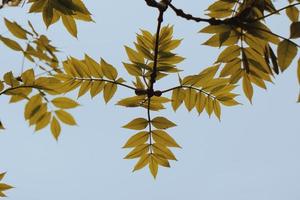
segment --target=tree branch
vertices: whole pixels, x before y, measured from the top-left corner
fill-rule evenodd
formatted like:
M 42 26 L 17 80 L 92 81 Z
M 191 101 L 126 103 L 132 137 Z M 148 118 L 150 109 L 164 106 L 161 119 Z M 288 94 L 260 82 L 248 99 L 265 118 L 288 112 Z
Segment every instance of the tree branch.
M 218 20 L 214 18 L 207 19 L 207 18 L 196 17 L 190 14 L 185 13 L 182 9 L 180 9 L 176 8 L 172 3 L 170 3 L 168 4 L 170 8 L 174 11 L 176 15 L 183 18 L 187 20 L 191 20 L 197 22 L 206 22 L 212 25 L 218 25 L 224 23 L 226 23 L 222 20 Z

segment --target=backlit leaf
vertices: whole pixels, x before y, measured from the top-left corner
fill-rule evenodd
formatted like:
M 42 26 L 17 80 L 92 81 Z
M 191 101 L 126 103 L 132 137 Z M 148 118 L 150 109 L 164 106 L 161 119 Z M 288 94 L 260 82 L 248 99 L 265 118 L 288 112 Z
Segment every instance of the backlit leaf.
M 61 127 L 57 119 L 55 118 L 57 117 L 53 117 L 51 123 L 51 130 L 52 134 L 57 141 L 59 137 L 61 132 Z
M 164 131 L 160 130 L 153 130 L 152 132 L 152 136 L 155 141 L 156 142 L 162 144 L 166 146 L 172 147 L 176 147 L 180 148 L 180 147 L 177 143 L 169 134 Z
M 135 147 L 139 145 L 144 144 L 149 138 L 149 134 L 150 136 L 149 132 L 145 131 L 141 131 L 143 132 L 140 132 L 132 136 L 126 143 L 123 147 L 124 148 L 130 148 Z
M 104 87 L 104 91 L 103 94 L 105 102 L 108 103 L 114 95 L 116 93 L 117 89 L 117 85 L 113 83 L 106 83 Z
M 56 111 L 55 112 L 55 113 L 59 120 L 68 125 L 71 125 L 72 126 L 77 124 L 73 116 L 67 112 L 63 110 L 58 110 Z
M 149 154 L 145 154 L 141 156 L 139 160 L 136 164 L 133 170 L 134 171 L 140 170 L 141 169 L 148 165 L 150 156 L 152 155 Z
M 18 51 L 23 51 L 22 47 L 15 41 L 8 38 L 4 37 L 0 35 L 0 41 L 1 41 L 7 46 L 13 50 Z
M 143 144 L 141 145 L 140 145 L 134 148 L 128 155 L 123 158 L 126 159 L 132 159 L 140 157 L 145 154 L 148 153 L 150 145 L 149 147 L 149 144 Z
M 150 156 L 149 163 L 149 169 L 153 177 L 156 178 L 158 171 L 158 165 L 157 161 L 152 157 L 154 156 Z
M 291 32 L 290 38 L 299 38 L 300 36 L 300 22 L 293 22 L 290 27 L 290 34 Z
M 25 30 L 19 25 L 15 22 L 12 22 L 5 18 L 4 17 L 5 24 L 9 31 L 16 37 L 22 39 L 27 39 L 27 31 Z
M 177 125 L 167 119 L 163 117 L 157 117 L 153 119 L 152 120 L 151 122 L 154 127 L 158 129 L 167 129 L 175 126 Z
M 297 48 L 294 44 L 287 40 L 284 40 L 279 43 L 277 51 L 278 57 L 278 62 L 279 66 L 281 69 L 281 71 L 283 71 L 287 69 L 297 54 L 298 49 Z
M 63 109 L 69 109 L 78 107 L 80 105 L 77 102 L 69 98 L 63 97 L 59 97 L 54 99 L 51 101 L 56 107 Z
M 76 23 L 73 17 L 66 15 L 62 15 L 62 21 L 64 25 L 70 34 L 77 38 L 77 28 Z
M 249 75 L 246 73 L 244 73 L 243 78 L 243 90 L 245 94 L 249 100 L 251 102 L 252 102 L 253 92 L 253 87 L 250 80 Z
M 147 122 L 149 121 L 143 118 L 137 118 L 133 120 L 124 126 L 122 127 L 124 128 L 136 130 L 141 130 L 145 129 L 148 125 L 149 122 Z

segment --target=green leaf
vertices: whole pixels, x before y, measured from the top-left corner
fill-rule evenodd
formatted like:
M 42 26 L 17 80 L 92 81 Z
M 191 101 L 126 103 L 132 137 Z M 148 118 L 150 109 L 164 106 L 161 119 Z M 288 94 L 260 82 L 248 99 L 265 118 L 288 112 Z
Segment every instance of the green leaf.
M 278 57 L 278 63 L 281 70 L 282 71 L 286 70 L 292 62 L 295 57 L 297 54 L 298 49 L 297 48 L 293 43 L 288 40 L 284 40 L 279 43 L 277 51 Z
M 125 128 L 135 130 L 141 130 L 145 129 L 148 125 L 148 123 L 149 123 L 147 119 L 141 118 L 137 118 L 133 120 L 124 126 L 122 127 Z
M 167 129 L 175 126 L 177 125 L 167 119 L 163 117 L 157 117 L 155 118 L 151 121 L 151 122 L 154 127 L 158 129 Z

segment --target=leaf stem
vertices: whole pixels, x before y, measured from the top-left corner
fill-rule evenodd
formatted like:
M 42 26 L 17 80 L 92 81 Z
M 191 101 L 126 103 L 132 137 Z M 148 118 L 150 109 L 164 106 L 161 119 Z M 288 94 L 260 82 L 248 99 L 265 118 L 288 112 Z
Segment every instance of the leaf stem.
M 107 82 L 122 86 L 128 88 L 132 90 L 136 90 L 137 89 L 133 87 L 122 83 L 120 83 L 114 80 L 110 80 L 101 78 L 82 78 L 74 77 L 75 80 L 80 80 L 84 81 L 82 80 L 91 81 L 98 81 Z
M 191 86 L 182 85 L 178 86 L 168 89 L 162 91 L 163 94 L 166 93 L 170 92 L 174 90 L 184 88 L 197 90 L 197 91 L 202 93 L 213 98 L 214 99 L 216 99 L 216 97 L 214 96 L 202 89 L 197 88 L 192 86 Z
M 284 7 L 268 14 L 259 18 L 255 19 L 254 22 L 262 20 L 267 18 L 282 11 L 287 9 L 291 7 L 293 7 L 299 5 L 300 5 L 300 1 L 299 3 L 292 4 Z
M 39 86 L 33 85 L 30 86 L 26 85 L 22 85 L 20 86 L 19 86 L 8 88 L 4 90 L 1 92 L 0 91 L 0 96 L 7 93 L 7 92 L 18 89 L 25 88 L 30 88 L 39 90 L 44 89 L 46 89 Z

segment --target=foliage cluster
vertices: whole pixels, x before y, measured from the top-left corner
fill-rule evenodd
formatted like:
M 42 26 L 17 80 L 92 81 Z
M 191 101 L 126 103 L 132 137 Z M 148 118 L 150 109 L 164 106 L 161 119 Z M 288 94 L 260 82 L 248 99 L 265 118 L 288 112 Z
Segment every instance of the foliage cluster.
M 53 136 L 57 140 L 61 132 L 61 124 L 76 125 L 76 121 L 67 110 L 77 108 L 80 104 L 64 95 L 74 90 L 78 91 L 78 98 L 85 95 L 89 94 L 92 98 L 102 93 L 106 104 L 110 101 L 119 88 L 127 89 L 136 95 L 119 100 L 116 105 L 128 107 L 139 107 L 145 110 L 145 117 L 140 117 L 132 120 L 122 127 L 138 132 L 128 139 L 123 147 L 132 149 L 124 159 L 139 159 L 132 170 L 136 171 L 148 166 L 152 175 L 156 178 L 159 166 L 170 167 L 170 161 L 177 160 L 170 148 L 181 148 L 166 130 L 177 125 L 165 117 L 161 116 L 152 117 L 153 112 L 157 113 L 169 104 L 175 112 L 182 105 L 189 111 L 196 110 L 200 114 L 205 111 L 210 117 L 213 113 L 220 120 L 222 106 L 235 106 L 240 104 L 235 100 L 237 95 L 233 91 L 240 83 L 246 97 L 252 102 L 255 85 L 266 90 L 268 82 L 273 82 L 274 77 L 293 65 L 300 46 L 296 43 L 300 35 L 299 9 L 300 1 L 289 0 L 287 6 L 277 9 L 271 0 L 217 0 L 208 7 L 206 15 L 210 18 L 202 18 L 191 15 L 178 8 L 169 0 L 159 2 L 152 0 L 145 0 L 145 4 L 158 10 L 157 32 L 153 33 L 143 30 L 137 35 L 132 47 L 124 46 L 129 60 L 123 62 L 123 66 L 134 80 L 132 84 L 128 84 L 126 80 L 118 75 L 118 67 L 113 66 L 102 58 L 98 62 L 88 55 L 78 59 L 71 56 L 62 61 L 58 59 L 58 53 L 57 49 L 46 35 L 39 34 L 29 20 L 28 27 L 22 27 L 17 23 L 4 18 L 6 27 L 15 38 L 11 38 L 0 35 L 0 41 L 9 48 L 19 53 L 37 67 L 33 69 L 22 69 L 22 74 L 5 73 L 0 83 L 0 96 L 10 96 L 10 103 L 25 102 L 24 115 L 25 120 L 38 131 L 49 126 Z M 181 18 L 209 24 L 198 32 L 212 35 L 203 45 L 219 48 L 223 49 L 213 65 L 198 73 L 184 77 L 180 76 L 181 69 L 177 66 L 185 59 L 173 51 L 181 44 L 181 40 L 173 38 L 174 26 L 162 26 L 164 14 L 167 9 L 174 11 Z M 81 0 L 7 0 L 2 2 L 11 6 L 17 6 L 25 3 L 30 5 L 29 13 L 41 13 L 45 26 L 49 27 L 61 19 L 66 29 L 72 36 L 77 37 L 77 30 L 76 21 L 81 20 L 89 22 L 93 21 L 91 14 Z M 273 32 L 266 22 L 266 19 L 281 12 L 285 12 L 290 21 L 290 35 L 286 37 Z M 156 82 L 166 77 L 175 74 L 178 78 L 178 83 L 174 83 L 174 87 L 163 90 L 155 87 Z M 3 191 L 11 187 L 0 183 L 0 195 L 4 196 Z M 298 77 L 300 83 L 300 59 L 298 59 Z M 5 128 L 0 120 L 0 130 Z M 1 174 L 0 181 L 5 176 Z M 38 69 L 43 73 L 37 73 Z

